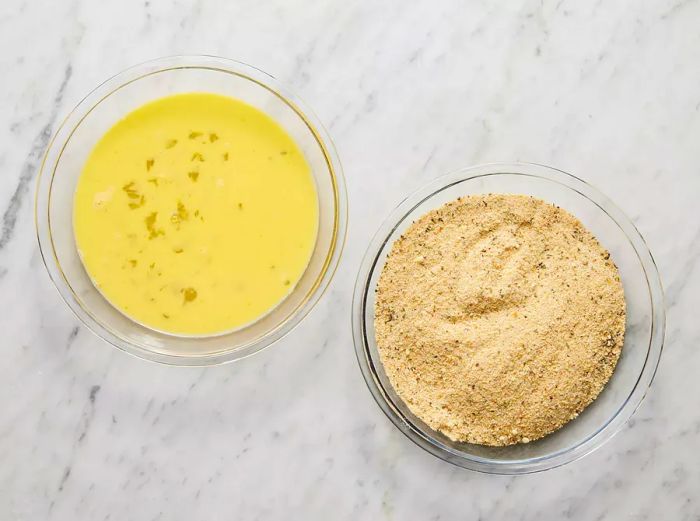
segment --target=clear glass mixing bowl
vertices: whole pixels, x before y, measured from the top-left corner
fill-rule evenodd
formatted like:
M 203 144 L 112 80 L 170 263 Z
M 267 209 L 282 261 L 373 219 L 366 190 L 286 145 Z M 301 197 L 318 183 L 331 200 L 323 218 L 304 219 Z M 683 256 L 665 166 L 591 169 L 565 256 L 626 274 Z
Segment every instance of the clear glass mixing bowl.
M 665 316 L 662 287 L 654 261 L 642 237 L 632 223 L 609 199 L 581 180 L 562 171 L 540 165 L 522 164 L 491 164 L 464 169 L 442 177 L 413 193 L 396 208 L 382 225 L 371 242 L 361 265 L 355 288 L 352 310 L 353 333 L 357 357 L 365 380 L 373 396 L 386 415 L 408 438 L 427 451 L 453 464 L 482 472 L 505 474 L 519 474 L 545 470 L 573 461 L 596 449 L 613 436 L 637 409 L 650 386 L 660 359 L 664 340 Z M 486 193 L 506 193 L 531 195 L 560 206 L 579 218 L 610 253 L 619 269 L 624 288 L 627 307 L 627 322 L 624 346 L 614 374 L 598 398 L 575 419 L 559 430 L 537 441 L 506 447 L 492 447 L 455 442 L 429 427 L 412 413 L 394 391 L 383 369 L 374 336 L 374 299 L 376 285 L 392 243 L 418 216 L 461 196 Z
M 222 363 L 246 357 L 273 343 L 291 330 L 313 307 L 329 284 L 340 258 L 347 225 L 347 199 L 341 167 L 332 142 L 318 120 L 302 102 L 271 76 L 253 67 L 224 58 L 205 56 L 179 56 L 154 60 L 131 68 L 111 78 L 91 92 L 68 116 L 52 139 L 43 162 L 37 188 L 35 209 L 36 227 L 41 253 L 48 273 L 65 301 L 88 328 L 118 348 L 145 359 L 176 365 L 205 365 Z M 112 307 L 96 289 L 84 269 L 76 248 L 72 225 L 73 195 L 82 167 L 95 144 L 110 127 L 129 112 L 154 99 L 185 92 L 208 92 L 234 97 L 254 106 L 271 116 L 294 138 L 309 163 L 317 188 L 319 208 L 318 236 L 308 267 L 292 293 L 270 313 L 249 326 L 223 335 L 198 338 L 176 336 L 157 332 L 136 323 Z

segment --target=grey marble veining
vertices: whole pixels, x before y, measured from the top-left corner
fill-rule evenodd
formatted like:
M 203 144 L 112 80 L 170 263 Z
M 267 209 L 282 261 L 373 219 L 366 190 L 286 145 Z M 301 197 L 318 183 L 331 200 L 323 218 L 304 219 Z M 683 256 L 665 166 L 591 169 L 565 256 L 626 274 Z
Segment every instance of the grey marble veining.
M 6 0 L 0 3 L 0 174 L 0 301 L 3 357 L 0 372 L 0 518 L 9 520 L 304 519 L 649 519 L 700 520 L 700 320 L 700 220 L 698 209 L 700 190 L 700 0 L 577 2 L 566 0 L 405 2 L 199 1 L 54 1 Z M 667 346 L 653 387 L 631 423 L 602 449 L 573 464 L 537 475 L 510 477 L 481 475 L 450 466 L 415 447 L 383 416 L 366 389 L 354 357 L 349 322 L 351 289 L 361 256 L 378 223 L 405 194 L 438 175 L 469 164 L 513 160 L 542 161 L 579 175 L 609 195 L 634 220 L 655 255 L 668 294 Z M 176 53 L 210 53 L 239 59 L 271 72 L 299 93 L 331 131 L 345 168 L 351 205 L 347 250 L 329 293 L 300 327 L 274 347 L 236 364 L 211 369 L 177 369 L 138 361 L 109 347 L 80 325 L 63 304 L 44 271 L 35 241 L 32 212 L 34 184 L 44 148 L 60 120 L 96 84 L 133 63 Z

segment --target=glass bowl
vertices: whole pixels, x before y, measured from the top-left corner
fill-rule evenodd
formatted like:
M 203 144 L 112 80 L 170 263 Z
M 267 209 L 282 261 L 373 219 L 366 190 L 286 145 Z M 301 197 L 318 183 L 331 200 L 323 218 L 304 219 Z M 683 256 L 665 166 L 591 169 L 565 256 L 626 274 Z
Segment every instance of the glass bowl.
M 361 265 L 355 288 L 352 309 L 353 333 L 357 358 L 366 382 L 374 398 L 389 419 L 412 441 L 434 455 L 456 465 L 477 471 L 500 474 L 519 474 L 546 470 L 575 460 L 598 448 L 615 434 L 639 406 L 651 383 L 658 365 L 664 341 L 665 319 L 662 287 L 654 261 L 643 239 L 632 223 L 609 199 L 581 180 L 562 171 L 536 164 L 490 164 L 461 170 L 439 178 L 410 195 L 390 215 L 373 238 Z M 394 391 L 383 369 L 374 335 L 374 315 L 375 289 L 388 253 L 393 243 L 416 218 L 429 211 L 461 196 L 486 193 L 506 193 L 531 195 L 560 206 L 579 218 L 610 253 L 621 274 L 627 306 L 627 321 L 624 345 L 614 374 L 598 398 L 575 419 L 557 431 L 534 442 L 504 447 L 493 447 L 455 442 L 429 427 L 412 413 Z
M 64 300 L 86 326 L 106 341 L 127 352 L 145 359 L 176 365 L 211 365 L 239 359 L 258 351 L 284 336 L 311 310 L 329 284 L 338 263 L 344 241 L 347 221 L 347 200 L 341 166 L 330 138 L 317 119 L 301 101 L 269 75 L 253 67 L 224 58 L 205 56 L 180 56 L 154 60 L 131 68 L 111 78 L 91 92 L 67 117 L 50 143 L 43 162 L 38 182 L 35 207 L 36 227 L 41 253 L 49 274 Z M 303 152 L 310 166 L 318 193 L 319 213 L 318 236 L 309 264 L 294 290 L 272 311 L 247 327 L 217 336 L 194 338 L 159 333 L 136 323 L 111 306 L 95 288 L 83 267 L 76 248 L 72 225 L 72 208 L 74 192 L 82 167 L 95 144 L 110 127 L 129 112 L 154 99 L 185 92 L 209 92 L 237 98 L 267 113 L 289 133 Z

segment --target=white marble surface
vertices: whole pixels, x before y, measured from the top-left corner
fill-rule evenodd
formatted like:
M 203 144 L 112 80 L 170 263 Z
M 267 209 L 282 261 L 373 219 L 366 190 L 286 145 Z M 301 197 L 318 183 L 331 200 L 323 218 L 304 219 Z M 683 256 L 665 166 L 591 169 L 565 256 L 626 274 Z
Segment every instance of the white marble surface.
M 69 1 L 3 0 L 0 4 L 0 295 L 3 358 L 0 368 L 0 518 L 4 520 L 307 519 L 700 519 L 700 216 L 700 0 L 543 1 L 327 2 L 232 0 Z M 379 222 L 406 192 L 450 169 L 493 160 L 526 160 L 556 165 L 594 183 L 632 217 L 654 252 L 668 293 L 668 343 L 652 390 L 632 422 L 604 448 L 576 463 L 540 474 L 520 477 L 487 476 L 452 467 L 415 447 L 396 430 L 375 405 L 357 369 L 349 327 L 350 292 L 365 245 Z M 33 231 L 32 196 L 40 157 L 60 118 L 95 84 L 135 62 L 175 53 L 211 53 L 252 63 L 288 82 L 317 112 L 335 139 L 347 177 L 351 207 L 348 246 L 330 292 L 301 326 L 275 347 L 240 363 L 209 369 L 178 369 L 146 363 L 116 351 L 82 328 L 63 303 L 44 272 Z

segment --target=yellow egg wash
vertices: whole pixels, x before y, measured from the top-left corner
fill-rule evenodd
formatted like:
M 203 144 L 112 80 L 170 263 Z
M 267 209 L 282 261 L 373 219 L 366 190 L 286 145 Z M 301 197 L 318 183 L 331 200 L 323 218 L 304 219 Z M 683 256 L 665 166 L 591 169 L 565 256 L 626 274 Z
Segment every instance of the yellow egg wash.
M 318 225 L 318 201 L 310 167 L 292 138 L 266 114 L 240 101 L 215 94 L 193 93 L 165 97 L 140 107 L 115 124 L 94 147 L 79 178 L 74 199 L 74 233 L 80 257 L 96 288 L 121 312 L 145 326 L 165 332 L 184 335 L 211 335 L 239 328 L 265 315 L 289 294 L 303 274 L 314 248 Z

